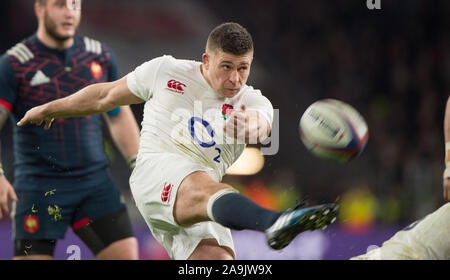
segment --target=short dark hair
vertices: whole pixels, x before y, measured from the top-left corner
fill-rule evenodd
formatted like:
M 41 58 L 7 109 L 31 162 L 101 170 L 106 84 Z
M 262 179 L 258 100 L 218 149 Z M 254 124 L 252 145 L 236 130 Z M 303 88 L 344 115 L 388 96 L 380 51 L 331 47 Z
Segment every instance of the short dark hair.
M 207 52 L 209 50 L 214 51 L 218 50 L 235 55 L 243 55 L 254 50 L 252 37 L 248 31 L 244 27 L 237 23 L 229 22 L 221 24 L 213 29 L 209 35 L 207 42 L 206 48 Z

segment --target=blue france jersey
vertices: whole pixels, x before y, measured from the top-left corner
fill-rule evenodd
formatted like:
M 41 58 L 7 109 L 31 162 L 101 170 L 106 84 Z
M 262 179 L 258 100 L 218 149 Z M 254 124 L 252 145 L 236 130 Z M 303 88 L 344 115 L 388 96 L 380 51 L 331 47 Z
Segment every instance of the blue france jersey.
M 22 178 L 29 175 L 58 177 L 65 176 L 81 176 L 106 167 L 109 163 L 104 147 L 100 115 L 72 118 L 64 118 L 56 119 L 49 131 L 34 125 L 19 127 L 14 124 L 22 118 L 27 111 L 36 106 L 70 95 L 91 84 L 110 81 L 118 79 L 118 72 L 113 52 L 98 41 L 84 37 L 75 37 L 74 44 L 71 48 L 64 50 L 50 49 L 40 42 L 35 34 L 13 47 L 0 57 L 0 105 L 8 109 L 11 113 L 14 130 L 15 179 Z M 108 114 L 116 115 L 120 109 L 116 108 Z

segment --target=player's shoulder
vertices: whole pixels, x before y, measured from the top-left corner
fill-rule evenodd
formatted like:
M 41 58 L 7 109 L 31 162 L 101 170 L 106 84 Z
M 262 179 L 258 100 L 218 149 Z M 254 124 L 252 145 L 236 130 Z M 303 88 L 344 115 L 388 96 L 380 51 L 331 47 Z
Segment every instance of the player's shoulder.
M 11 65 L 9 56 L 6 52 L 5 54 L 0 55 L 0 75 L 9 75 L 14 72 Z
M 98 55 L 108 55 L 113 54 L 113 50 L 108 46 L 108 44 L 102 41 L 93 38 L 88 36 L 78 36 L 77 34 L 77 39 L 85 50 L 87 52 Z
M 262 94 L 261 90 L 257 89 L 256 89 L 252 86 L 245 84 L 242 88 L 239 95 L 241 96 L 254 95 L 262 95 Z
M 77 44 L 86 52 L 93 55 L 87 56 L 91 59 L 97 59 L 104 63 L 111 63 L 116 64 L 116 59 L 115 55 L 113 51 L 106 43 L 88 36 L 81 36 L 77 35 L 76 40 Z
M 160 58 L 160 63 L 159 72 L 164 75 L 164 74 L 176 79 L 177 78 L 196 78 L 197 69 L 201 63 L 193 60 L 182 59 L 178 59 L 174 57 L 169 55 L 165 55 Z
M 1 56 L 2 61 L 3 60 L 10 60 L 19 62 L 20 64 L 24 64 L 32 60 L 35 56 L 33 52 L 33 36 L 30 37 L 25 39 L 11 47 Z
M 188 71 L 191 69 L 195 68 L 198 64 L 199 63 L 193 60 L 181 59 L 179 59 L 174 57 L 170 55 L 162 55 L 164 56 L 160 57 L 161 61 L 168 67 L 172 68 L 175 70 Z
M 95 54 L 99 55 L 103 53 L 103 52 L 107 50 L 105 44 L 100 41 L 87 36 L 77 36 L 77 40 L 79 40 L 83 46 L 85 50 L 86 51 Z
M 195 69 L 195 65 L 199 65 L 195 61 L 179 59 L 175 58 L 170 55 L 161 55 L 163 56 L 156 57 L 142 64 L 139 68 L 145 71 L 148 71 L 171 74 L 182 73 L 186 74 Z
M 244 85 L 239 93 L 234 98 L 236 102 L 240 102 L 246 104 L 266 104 L 264 105 L 268 107 L 266 108 L 272 107 L 272 105 L 269 99 L 265 96 L 262 94 L 261 90 L 253 88 L 253 87 L 248 85 Z

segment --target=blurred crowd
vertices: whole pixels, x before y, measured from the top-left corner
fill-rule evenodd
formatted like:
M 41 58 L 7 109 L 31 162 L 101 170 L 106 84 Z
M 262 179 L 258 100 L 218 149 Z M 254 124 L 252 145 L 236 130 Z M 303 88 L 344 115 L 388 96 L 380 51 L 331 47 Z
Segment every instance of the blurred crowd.
M 255 41 L 255 60 L 249 84 L 262 90 L 280 112 L 280 142 L 278 155 L 267 157 L 263 171 L 252 177 L 225 176 L 225 181 L 235 184 L 245 192 L 271 208 L 289 208 L 296 199 L 308 196 L 313 203 L 341 199 L 344 208 L 342 221 L 357 220 L 369 223 L 406 223 L 422 217 L 442 204 L 442 174 L 444 167 L 443 117 L 450 86 L 450 38 L 449 23 L 450 2 L 443 0 L 430 1 L 420 0 L 381 0 L 381 10 L 368 10 L 365 0 L 348 1 L 264 0 L 231 1 L 207 0 L 191 0 L 196 6 L 202 6 L 214 25 L 226 21 L 237 21 L 249 29 Z M 324 98 L 335 98 L 351 104 L 363 115 L 369 126 L 369 142 L 361 156 L 350 163 L 340 164 L 316 158 L 305 149 L 298 136 L 298 122 L 303 112 L 312 102 Z M 32 31 L 36 27 L 21 25 L 11 16 L 1 19 L 6 22 L 8 39 L 1 42 L 2 52 L 22 38 L 28 36 L 24 30 Z M 114 173 L 127 178 L 126 165 L 114 157 L 114 148 L 106 146 L 112 156 Z M 112 43 L 119 59 L 126 54 Z M 140 107 L 134 107 L 137 119 L 141 118 Z M 366 213 L 364 217 L 351 217 L 355 212 Z M 8 9 L 13 1 L 1 2 Z M 100 14 L 85 17 L 99 20 Z M 195 56 L 200 59 L 201 48 Z M 202 34 L 201 43 L 208 34 Z M 169 1 L 166 6 L 179 1 Z M 118 47 L 121 39 L 116 37 Z M 172 29 L 177 20 L 172 20 Z M 128 55 L 135 53 L 130 49 Z M 134 67 L 125 65 L 129 70 Z

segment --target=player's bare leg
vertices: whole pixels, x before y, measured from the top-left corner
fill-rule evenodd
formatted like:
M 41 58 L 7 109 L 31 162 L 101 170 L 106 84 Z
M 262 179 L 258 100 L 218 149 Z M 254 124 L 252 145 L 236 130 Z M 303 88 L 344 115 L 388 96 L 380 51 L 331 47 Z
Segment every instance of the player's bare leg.
M 114 242 L 107 247 L 101 251 L 96 255 L 96 259 L 101 260 L 139 260 L 138 249 L 138 243 L 136 237 L 131 237 L 125 239 Z M 24 256 L 15 256 L 12 260 L 54 260 L 53 256 L 49 255 L 28 255 Z
M 185 178 L 178 189 L 174 207 L 174 220 L 180 225 L 185 226 L 189 226 L 196 223 L 210 220 L 207 214 L 207 206 L 209 198 L 215 193 L 223 189 L 232 188 L 229 185 L 215 182 L 206 172 L 194 172 Z M 234 260 L 234 255 L 232 250 L 224 246 L 220 246 L 215 239 L 203 239 L 196 247 L 188 259 L 191 260 Z
M 202 172 L 195 172 L 187 176 L 180 185 L 176 197 L 174 208 L 174 218 L 177 223 L 182 226 L 189 226 L 199 222 L 208 221 L 210 220 L 207 214 L 207 206 L 209 198 L 214 194 L 223 189 L 233 189 L 230 185 L 219 183 L 211 179 L 211 177 L 206 172 Z
M 30 255 L 26 256 L 17 256 L 13 257 L 13 260 L 53 260 L 54 258 L 52 256 L 48 255 Z
M 306 230 L 324 229 L 326 226 L 335 221 L 337 214 L 337 205 L 333 203 L 315 206 L 307 208 L 301 208 L 300 205 L 282 212 L 273 211 L 262 207 L 258 205 L 246 197 L 238 193 L 229 185 L 216 182 L 205 172 L 194 172 L 186 177 L 180 185 L 178 189 L 173 212 L 174 218 L 177 223 L 182 226 L 189 226 L 196 223 L 206 221 L 214 221 L 228 228 L 237 230 L 246 229 L 255 230 L 266 233 L 266 237 L 269 244 L 273 249 L 281 249 L 288 245 L 297 235 Z
M 191 255 L 187 260 L 235 260 L 233 251 L 229 248 L 225 246 L 220 246 L 215 239 L 205 239 L 200 242 Z
M 96 255 L 96 259 L 101 260 L 139 260 L 138 249 L 138 243 L 136 237 L 130 237 L 114 242 L 107 247 L 101 251 Z

